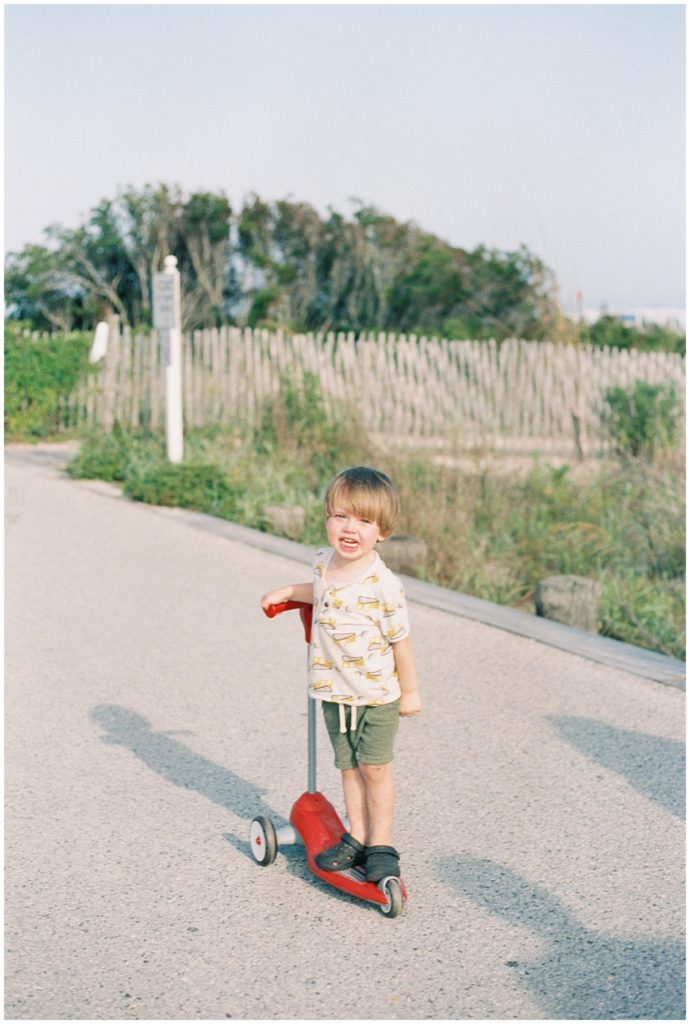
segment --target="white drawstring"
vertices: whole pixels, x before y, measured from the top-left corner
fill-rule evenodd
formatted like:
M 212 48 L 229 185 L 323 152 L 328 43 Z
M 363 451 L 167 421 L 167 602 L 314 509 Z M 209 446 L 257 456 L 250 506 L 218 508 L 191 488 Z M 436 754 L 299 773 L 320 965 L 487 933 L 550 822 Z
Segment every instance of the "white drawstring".
M 346 733 L 347 731 L 345 711 L 345 706 L 343 703 L 339 703 L 339 733 Z M 355 705 L 351 705 L 351 716 L 350 731 L 356 731 L 357 717 L 357 709 Z

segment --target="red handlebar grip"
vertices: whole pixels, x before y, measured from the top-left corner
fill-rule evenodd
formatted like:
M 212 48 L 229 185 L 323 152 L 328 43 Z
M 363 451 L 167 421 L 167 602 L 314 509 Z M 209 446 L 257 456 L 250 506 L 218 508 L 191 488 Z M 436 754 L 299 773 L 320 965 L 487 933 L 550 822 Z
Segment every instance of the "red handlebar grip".
M 313 606 L 312 603 L 292 601 L 288 601 L 277 604 L 271 605 L 263 609 L 267 617 L 272 618 L 286 611 L 293 610 L 299 610 L 304 630 L 306 643 L 310 643 Z
M 311 611 L 312 605 L 307 603 L 291 601 L 287 601 L 279 604 L 271 605 L 263 609 L 267 617 L 272 618 L 286 611 L 307 608 Z

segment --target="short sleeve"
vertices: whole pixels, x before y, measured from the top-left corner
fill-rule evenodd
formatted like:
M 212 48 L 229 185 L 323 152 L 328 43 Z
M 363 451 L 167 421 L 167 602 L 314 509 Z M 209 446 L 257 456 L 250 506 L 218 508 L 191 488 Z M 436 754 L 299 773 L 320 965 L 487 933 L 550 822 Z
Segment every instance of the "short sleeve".
M 391 643 L 395 643 L 406 638 L 410 634 L 407 604 L 404 589 L 400 580 L 389 570 L 382 574 L 380 583 L 381 589 L 379 601 L 380 605 L 380 626 L 382 634 Z
M 328 561 L 328 549 L 320 549 L 316 551 L 312 566 L 315 604 L 324 590 L 324 576 Z

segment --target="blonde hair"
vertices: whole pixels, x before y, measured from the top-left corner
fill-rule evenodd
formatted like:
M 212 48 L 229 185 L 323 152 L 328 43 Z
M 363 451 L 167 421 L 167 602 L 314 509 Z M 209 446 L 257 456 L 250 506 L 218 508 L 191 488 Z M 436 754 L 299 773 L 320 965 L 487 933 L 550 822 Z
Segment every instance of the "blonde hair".
M 375 469 L 358 466 L 343 471 L 331 482 L 325 494 L 324 505 L 326 517 L 331 516 L 338 508 L 377 523 L 382 538 L 389 537 L 395 528 L 400 511 L 400 502 L 398 494 L 391 480 L 383 473 Z

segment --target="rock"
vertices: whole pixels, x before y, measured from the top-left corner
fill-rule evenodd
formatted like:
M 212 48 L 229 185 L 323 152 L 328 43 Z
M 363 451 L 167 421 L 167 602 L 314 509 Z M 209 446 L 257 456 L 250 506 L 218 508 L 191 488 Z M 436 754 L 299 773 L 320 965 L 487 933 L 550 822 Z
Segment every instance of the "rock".
M 601 595 L 600 585 L 594 580 L 579 576 L 565 575 L 549 577 L 537 583 L 535 597 L 537 615 L 594 633 L 598 632 L 599 606 Z
M 285 505 L 281 506 L 266 506 L 263 510 L 263 515 L 271 532 L 281 533 L 292 539 L 298 539 L 301 535 L 304 526 L 306 514 L 302 507 Z
M 414 575 L 425 568 L 428 551 L 426 542 L 422 539 L 401 535 L 391 537 L 379 544 L 377 549 L 381 557 L 389 568 L 394 572 Z

